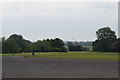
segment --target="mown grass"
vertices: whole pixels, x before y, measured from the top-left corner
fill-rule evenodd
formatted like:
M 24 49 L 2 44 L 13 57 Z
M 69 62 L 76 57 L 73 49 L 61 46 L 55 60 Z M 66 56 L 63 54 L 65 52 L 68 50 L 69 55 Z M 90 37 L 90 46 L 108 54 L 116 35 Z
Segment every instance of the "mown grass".
M 53 54 L 41 54 L 37 55 L 36 53 L 36 56 L 27 56 L 30 57 L 40 58 L 38 57 L 44 58 L 42 57 L 51 58 L 68 58 L 81 59 L 88 59 L 101 60 L 118 60 L 118 55 L 112 55 L 110 54 L 109 56 L 107 52 L 107 55 L 103 54 L 98 53 L 100 54 L 93 53 L 95 54 L 91 53 L 93 54 L 89 53 L 76 53 L 78 54 L 72 53 L 62 53 L 61 54 L 59 53 L 60 54 L 56 53 Z
M 36 51 L 35 56 L 31 56 L 32 53 L 20 53 L 6 54 L 2 54 L 0 55 L 7 56 L 21 56 L 33 58 L 65 58 L 80 59 L 85 59 L 100 60 L 111 60 L 115 61 L 120 60 L 119 58 L 118 60 L 118 54 L 120 54 L 120 53 L 112 52 L 87 52 L 73 51 L 75 52 L 72 51 L 70 52 L 66 52 L 68 53 L 62 52 L 37 52 Z

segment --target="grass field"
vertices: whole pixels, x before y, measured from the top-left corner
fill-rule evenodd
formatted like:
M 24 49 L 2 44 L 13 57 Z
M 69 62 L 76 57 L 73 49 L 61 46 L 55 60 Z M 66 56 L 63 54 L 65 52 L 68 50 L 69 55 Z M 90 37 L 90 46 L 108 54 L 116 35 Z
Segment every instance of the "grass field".
M 36 51 L 35 56 L 31 56 L 32 53 L 20 53 L 6 54 L 2 54 L 0 55 L 7 56 L 21 56 L 35 58 L 65 58 L 80 59 L 86 59 L 101 60 L 114 60 L 115 61 L 120 60 L 119 58 L 118 60 L 118 54 L 120 53 L 110 52 L 85 52 L 75 51 L 73 52 L 66 52 L 68 53 L 62 52 L 37 52 Z

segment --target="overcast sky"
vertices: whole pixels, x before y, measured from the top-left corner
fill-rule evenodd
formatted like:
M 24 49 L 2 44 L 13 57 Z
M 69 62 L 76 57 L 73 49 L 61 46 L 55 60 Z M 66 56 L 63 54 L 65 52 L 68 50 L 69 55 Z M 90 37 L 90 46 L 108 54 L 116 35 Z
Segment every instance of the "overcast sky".
M 96 37 L 95 32 L 100 28 L 108 26 L 112 28 L 116 33 L 117 36 L 118 32 L 118 11 L 117 2 L 42 2 L 16 2 L 6 3 L 2 4 L 2 22 L 3 30 L 2 28 L 3 36 L 9 37 L 12 34 L 19 34 L 23 35 L 24 38 L 32 41 L 41 40 L 49 38 L 55 38 L 57 37 L 62 39 L 66 41 L 72 41 L 70 40 L 81 41 L 92 41 L 96 39 Z

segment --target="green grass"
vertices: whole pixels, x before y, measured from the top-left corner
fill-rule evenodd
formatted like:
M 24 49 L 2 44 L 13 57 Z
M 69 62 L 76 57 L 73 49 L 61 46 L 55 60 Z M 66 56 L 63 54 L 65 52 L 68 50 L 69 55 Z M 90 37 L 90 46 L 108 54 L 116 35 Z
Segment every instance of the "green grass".
M 84 52 L 76 51 L 72 52 L 73 51 L 65 53 L 63 52 L 43 52 L 35 53 L 35 56 L 31 56 L 32 53 L 20 53 L 6 54 L 0 54 L 0 55 L 7 56 L 21 56 L 33 58 L 65 58 L 80 59 L 85 59 L 100 60 L 110 60 L 117 61 L 118 59 L 118 55 L 116 54 L 120 54 L 120 53 L 112 52 Z

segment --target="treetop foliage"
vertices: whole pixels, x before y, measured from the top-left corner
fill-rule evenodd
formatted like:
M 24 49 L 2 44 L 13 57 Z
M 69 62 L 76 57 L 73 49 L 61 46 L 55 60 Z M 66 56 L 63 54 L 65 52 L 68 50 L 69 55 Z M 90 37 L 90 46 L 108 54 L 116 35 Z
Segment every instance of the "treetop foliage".
M 110 27 L 102 27 L 104 28 L 100 28 L 97 32 L 96 30 L 97 39 L 93 42 L 93 51 L 97 51 L 108 52 L 119 52 L 120 50 L 117 48 L 120 46 L 119 42 L 120 44 L 120 40 L 116 38 L 118 37 L 116 36 L 114 31 L 112 31 Z
M 2 52 L 3 53 L 14 53 L 31 52 L 67 52 L 68 50 L 71 51 L 88 51 L 91 50 L 87 47 L 85 47 L 86 44 L 79 42 L 81 43 L 76 42 L 72 43 L 74 42 L 67 42 L 67 44 L 63 42 L 64 41 L 58 38 L 52 39 L 37 40 L 36 42 L 32 42 L 23 38 L 22 35 L 12 34 L 14 35 L 12 35 L 8 38 L 2 37 L 2 42 L 0 41 L 0 44 L 1 44 L 2 43 L 2 46 L 1 45 L 0 46 L 1 47 L 2 47 Z M 93 44 L 92 45 L 93 51 L 111 52 L 120 52 L 120 38 L 117 39 L 117 36 L 115 35 L 115 31 L 112 31 L 110 27 L 105 27 L 98 29 L 96 32 L 97 39 L 93 42 L 93 43 L 91 42 L 88 42 L 90 46 L 91 45 L 91 43 Z M 82 43 L 82 47 L 81 45 Z
M 114 31 L 112 31 L 110 27 L 103 27 L 105 28 L 101 28 L 97 31 L 96 32 L 97 38 L 98 40 L 107 39 L 113 39 L 111 40 L 116 39 L 116 36 Z
M 50 39 L 45 39 L 47 40 L 44 39 L 43 41 L 39 40 L 35 42 L 32 42 L 28 40 L 26 40 L 20 35 L 14 34 L 9 37 L 10 38 L 5 39 L 5 37 L 2 38 L 2 42 L 3 48 L 2 46 L 3 53 L 15 53 L 20 52 L 18 53 L 23 52 L 33 52 L 31 51 L 38 52 L 51 52 L 49 51 L 56 52 L 65 52 L 68 50 L 64 47 L 64 43 L 63 40 L 59 39 L 60 38 Z

